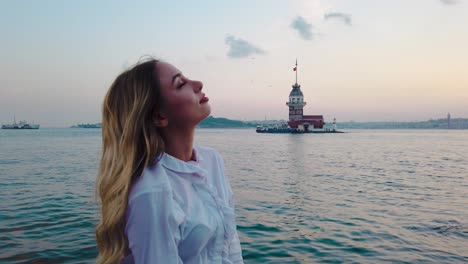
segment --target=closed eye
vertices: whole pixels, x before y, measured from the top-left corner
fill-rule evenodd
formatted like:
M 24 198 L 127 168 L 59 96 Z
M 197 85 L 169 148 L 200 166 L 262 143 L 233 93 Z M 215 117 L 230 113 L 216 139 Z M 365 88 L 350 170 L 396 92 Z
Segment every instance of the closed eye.
M 179 84 L 177 85 L 177 89 L 179 89 L 183 87 L 187 82 L 187 78 L 185 76 L 181 75 L 180 77 L 179 75 Z
M 179 89 L 183 87 L 186 83 L 185 81 L 181 82 L 177 87 Z

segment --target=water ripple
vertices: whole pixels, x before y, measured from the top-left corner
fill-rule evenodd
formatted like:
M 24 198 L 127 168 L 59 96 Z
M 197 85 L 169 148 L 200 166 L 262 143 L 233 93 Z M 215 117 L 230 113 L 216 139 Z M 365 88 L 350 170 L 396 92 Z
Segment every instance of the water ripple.
M 198 130 L 197 143 L 217 148 L 225 159 L 227 173 L 236 196 L 236 208 L 238 228 L 246 263 L 467 263 L 468 225 L 468 175 L 468 159 L 465 154 L 468 147 L 468 134 L 464 131 L 356 131 L 340 135 L 267 135 L 257 134 L 250 130 Z M 97 222 L 97 206 L 94 199 L 94 184 L 101 143 L 99 131 L 64 129 L 42 130 L 17 134 L 0 130 L 2 139 L 0 157 L 0 232 L 0 263 L 93 263 L 97 254 L 93 229 Z

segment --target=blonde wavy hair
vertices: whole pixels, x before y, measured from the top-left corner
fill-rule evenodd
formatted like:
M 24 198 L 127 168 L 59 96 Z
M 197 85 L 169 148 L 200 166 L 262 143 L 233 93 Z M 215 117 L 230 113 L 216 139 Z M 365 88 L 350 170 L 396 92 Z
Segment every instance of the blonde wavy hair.
M 143 169 L 151 164 L 164 150 L 164 143 L 153 120 L 154 114 L 160 104 L 160 86 L 156 70 L 157 59 L 148 59 L 121 73 L 112 84 L 105 97 L 102 110 L 102 153 L 97 180 L 96 192 L 101 204 L 101 219 L 96 228 L 96 239 L 99 252 L 96 262 L 100 264 L 117 263 L 129 252 L 128 241 L 124 233 L 125 223 L 125 214 L 127 207 L 129 191 L 133 182 L 142 173 Z

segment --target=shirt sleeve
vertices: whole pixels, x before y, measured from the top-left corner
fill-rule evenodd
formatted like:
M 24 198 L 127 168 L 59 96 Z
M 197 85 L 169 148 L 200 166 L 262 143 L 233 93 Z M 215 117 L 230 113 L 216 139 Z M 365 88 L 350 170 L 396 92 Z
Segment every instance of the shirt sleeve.
M 235 222 L 234 221 L 235 228 L 236 226 L 236 231 L 231 241 L 230 240 L 229 251 L 229 260 L 234 264 L 239 264 L 244 263 L 243 260 L 241 247 L 239 238 L 237 230 L 237 226 Z M 229 204 L 229 205 L 235 212 L 234 198 L 233 200 L 232 190 L 230 193 Z M 230 188 L 229 183 L 227 183 L 229 187 L 230 190 Z
M 236 232 L 230 244 L 229 251 L 229 260 L 234 264 L 239 264 L 244 263 L 243 261 L 242 254 L 239 237 L 238 238 L 238 233 Z
M 230 261 L 234 264 L 239 264 L 243 263 L 242 253 L 239 236 L 237 230 L 236 231 L 235 234 L 229 244 L 229 253 L 228 257 Z M 218 157 L 223 174 L 225 183 L 225 187 L 227 190 L 228 202 L 228 206 L 232 208 L 233 211 L 235 211 L 235 206 L 234 197 L 231 186 L 227 177 L 225 171 L 224 161 L 220 155 L 218 153 Z M 234 220 L 234 224 L 236 228 L 237 229 L 237 226 Z
M 134 263 L 138 264 L 143 263 L 182 263 L 178 253 L 178 244 L 180 240 L 180 235 L 179 226 L 182 216 L 175 209 L 176 205 L 169 191 L 163 190 L 155 190 L 150 192 L 146 192 L 135 197 L 129 202 L 126 228 L 125 228 L 131 252 L 133 256 Z

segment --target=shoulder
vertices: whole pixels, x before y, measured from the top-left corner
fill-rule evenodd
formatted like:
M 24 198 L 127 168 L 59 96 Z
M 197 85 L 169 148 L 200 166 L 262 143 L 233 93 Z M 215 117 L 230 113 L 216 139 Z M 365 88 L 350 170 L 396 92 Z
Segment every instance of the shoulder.
M 207 177 L 208 183 L 217 189 L 219 195 L 226 198 L 233 194 L 229 182 L 228 178 L 225 174 L 225 168 L 224 161 L 222 157 L 218 151 L 212 148 L 208 147 L 196 147 L 197 152 L 199 153 L 202 159 L 201 163 L 208 173 L 207 172 Z
M 143 194 L 158 192 L 166 192 L 171 190 L 170 186 L 169 178 L 163 166 L 158 161 L 156 164 L 150 167 L 145 168 L 142 173 L 133 184 L 130 191 L 128 199 L 129 203 L 130 202 L 137 197 Z
M 219 152 L 215 149 L 210 147 L 202 146 L 196 146 L 195 149 L 197 153 L 197 155 L 201 156 L 204 160 L 206 159 L 211 161 L 224 163 L 222 157 Z

